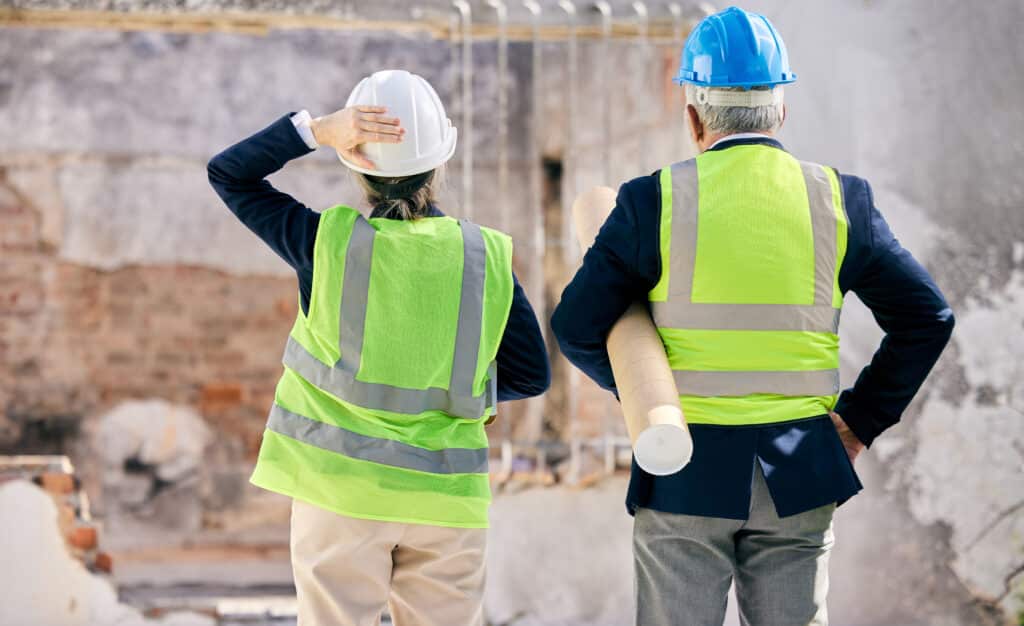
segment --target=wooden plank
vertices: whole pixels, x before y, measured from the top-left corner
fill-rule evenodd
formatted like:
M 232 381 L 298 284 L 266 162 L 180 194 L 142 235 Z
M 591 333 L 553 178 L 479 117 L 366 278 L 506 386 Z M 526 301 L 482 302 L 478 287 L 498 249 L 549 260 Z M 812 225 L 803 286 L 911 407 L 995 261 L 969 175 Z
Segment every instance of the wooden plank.
M 265 37 L 271 30 L 293 30 L 298 29 L 364 31 L 423 35 L 439 39 L 452 39 L 450 21 L 431 14 L 423 20 L 382 20 L 346 19 L 330 16 L 269 13 L 261 12 L 176 13 L 0 8 L 0 27 L 15 27 L 67 29 L 98 29 L 128 31 L 151 31 L 181 33 L 227 32 Z M 652 20 L 649 28 L 650 44 L 674 43 L 671 20 Z M 564 25 L 542 25 L 539 36 L 545 41 L 560 41 L 568 38 L 568 27 Z M 477 22 L 472 29 L 474 41 L 497 39 L 498 25 L 486 22 Z M 616 40 L 633 40 L 639 37 L 638 25 L 618 23 L 613 26 L 611 37 Z M 530 41 L 532 33 L 531 25 L 515 23 L 508 26 L 509 39 L 515 41 Z M 600 25 L 580 24 L 577 30 L 577 38 L 595 40 L 601 39 Z

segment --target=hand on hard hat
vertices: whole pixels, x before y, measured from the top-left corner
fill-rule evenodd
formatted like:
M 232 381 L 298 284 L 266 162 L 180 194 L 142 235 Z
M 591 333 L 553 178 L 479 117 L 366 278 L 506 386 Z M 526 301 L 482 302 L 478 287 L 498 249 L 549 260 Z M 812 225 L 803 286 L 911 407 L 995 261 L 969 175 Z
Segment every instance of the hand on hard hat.
M 339 158 L 346 167 L 361 173 L 386 177 L 406 177 L 434 170 L 453 156 L 457 140 L 457 130 L 452 124 L 436 91 L 423 77 L 402 70 L 380 70 L 361 80 L 351 92 L 345 107 L 355 107 L 359 111 L 376 112 L 381 106 L 408 123 L 409 139 L 398 143 L 393 142 L 367 143 L 356 153 L 360 158 L 348 158 L 349 152 L 338 150 Z M 369 168 L 363 164 L 371 158 L 375 167 Z
M 359 105 L 342 109 L 326 116 L 313 119 L 310 127 L 318 144 L 334 148 L 347 159 L 368 169 L 376 169 L 374 163 L 364 156 L 358 148 L 365 143 L 401 143 L 405 131 L 398 118 L 386 116 L 387 108 L 382 106 L 374 106 Z

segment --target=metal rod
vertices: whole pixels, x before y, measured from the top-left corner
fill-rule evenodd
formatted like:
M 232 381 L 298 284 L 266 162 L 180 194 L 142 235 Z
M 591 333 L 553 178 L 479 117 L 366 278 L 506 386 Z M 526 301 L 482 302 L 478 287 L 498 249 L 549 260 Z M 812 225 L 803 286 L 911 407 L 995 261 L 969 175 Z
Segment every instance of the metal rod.
M 542 8 L 536 0 L 523 0 L 523 5 L 531 16 L 532 37 L 531 44 L 531 102 L 529 164 L 530 196 L 532 200 L 532 241 L 533 253 L 530 260 L 530 279 L 529 291 L 531 302 L 539 319 L 543 341 L 547 345 L 548 336 L 547 327 L 545 264 L 546 234 L 541 177 L 541 154 L 543 149 L 542 140 L 544 129 L 542 78 L 543 66 L 541 39 L 540 35 Z M 529 440 L 538 441 L 543 434 L 543 418 L 546 399 L 542 396 L 529 399 L 527 406 L 527 432 Z
M 684 147 L 684 138 L 686 130 L 685 116 L 676 111 L 670 111 L 670 120 L 680 120 L 681 124 L 676 124 L 673 134 L 671 159 L 673 162 L 682 158 Z M 681 52 L 681 47 L 684 42 L 684 24 L 682 8 L 678 3 L 669 3 L 668 8 L 673 23 L 672 35 L 674 43 L 677 48 L 677 52 Z M 675 94 L 668 100 L 674 104 L 677 102 Z M 672 89 L 674 85 L 669 85 L 662 88 Z
M 575 267 L 579 253 L 575 235 L 571 209 L 576 193 L 576 169 L 577 151 L 575 125 L 575 120 L 579 113 L 578 107 L 577 76 L 578 69 L 577 26 L 577 10 L 573 0 L 559 0 L 558 5 L 565 12 L 568 23 L 566 81 L 569 95 L 566 118 L 566 139 L 564 165 L 564 184 L 562 232 L 562 253 L 567 272 L 571 272 Z M 568 479 L 569 484 L 578 483 L 581 463 L 581 448 L 578 429 L 579 387 L 580 382 L 578 370 L 570 366 L 567 371 L 566 407 L 571 445 L 570 464 Z
M 601 107 L 602 143 L 602 179 L 601 184 L 613 186 L 612 175 L 612 160 L 614 152 L 612 148 L 613 136 L 611 113 L 611 91 L 610 82 L 612 74 L 610 58 L 610 39 L 612 30 L 613 18 L 611 6 L 609 2 L 602 0 L 594 3 L 595 8 L 601 15 L 601 29 L 602 35 L 600 59 L 599 64 L 601 79 Z
M 568 202 L 566 202 L 565 221 L 567 228 L 563 229 L 564 246 L 567 256 L 572 254 L 572 260 L 575 261 L 575 250 L 577 246 L 571 216 L 570 208 L 576 193 L 576 144 L 575 119 L 578 115 L 578 94 L 577 83 L 578 61 L 577 24 L 577 10 L 573 0 L 559 0 L 558 4 L 567 15 L 568 31 L 566 42 L 568 50 L 566 70 L 566 84 L 568 91 L 568 113 L 566 117 L 565 175 Z
M 650 69 L 653 65 L 651 61 L 651 49 L 648 42 L 649 20 L 649 14 L 646 4 L 640 0 L 636 0 L 631 4 L 639 22 L 637 28 L 641 49 L 641 71 L 636 72 L 638 82 L 636 94 L 643 94 L 651 93 L 648 81 L 651 74 Z M 654 126 L 650 126 L 650 122 L 653 118 L 651 111 L 650 98 L 641 97 L 637 100 L 639 117 L 642 123 L 648 124 L 647 132 L 637 132 L 637 158 L 635 165 L 642 169 L 638 172 L 630 172 L 628 176 L 649 172 L 655 165 L 650 162 L 652 150 L 648 148 L 658 144 L 657 137 L 652 134 L 657 131 Z
M 462 96 L 462 127 L 461 131 L 463 142 L 462 171 L 462 215 L 467 219 L 473 219 L 473 109 L 472 86 L 472 15 L 471 8 L 467 0 L 452 0 L 453 7 L 458 11 L 461 21 L 461 32 L 462 54 L 461 60 Z
M 509 174 L 508 141 L 508 91 L 507 74 L 508 70 L 507 7 L 502 0 L 487 0 L 487 4 L 495 10 L 498 27 L 497 50 L 497 79 L 498 83 L 497 106 L 497 130 L 498 190 L 499 228 L 504 233 L 511 234 L 511 219 L 508 200 L 509 192 L 508 186 Z M 502 462 L 503 474 L 511 475 L 513 458 L 512 433 L 512 421 L 505 418 L 502 422 Z
M 199 12 L 183 12 L 172 14 L 151 11 L 75 10 L 12 8 L 0 5 L 0 26 L 7 27 L 91 29 L 135 31 L 188 33 L 227 32 L 257 36 L 265 36 L 274 30 L 335 30 L 418 35 L 447 39 L 452 33 L 445 18 L 440 15 L 429 20 L 413 21 L 406 19 L 381 20 L 364 17 L 345 19 L 343 9 L 336 13 L 317 13 L 298 9 L 293 13 L 271 12 L 229 12 L 221 13 Z M 541 27 L 542 41 L 563 42 L 568 35 L 564 25 L 547 24 Z M 509 41 L 530 41 L 530 26 L 510 21 L 508 31 Z M 487 21 L 473 26 L 473 40 L 496 38 L 496 27 Z M 577 39 L 600 39 L 599 28 L 581 24 L 577 31 Z M 661 42 L 670 43 L 670 23 L 658 23 L 652 32 Z M 612 35 L 618 39 L 632 39 L 634 32 L 616 28 Z
M 672 22 L 672 39 L 678 42 L 682 42 L 684 33 L 683 24 L 684 26 L 682 9 L 679 3 L 668 3 L 667 8 L 671 16 Z
M 487 4 L 495 9 L 498 26 L 497 51 L 497 79 L 498 83 L 497 106 L 497 143 L 499 211 L 500 215 L 499 227 L 504 232 L 510 235 L 512 226 L 508 200 L 509 162 L 508 137 L 508 49 L 507 26 L 508 14 L 506 5 L 503 0 L 487 0 Z
M 614 170 L 612 163 L 614 152 L 612 144 L 614 140 L 611 113 L 612 92 L 610 83 L 611 77 L 611 36 L 613 24 L 613 13 L 610 3 L 604 0 L 600 0 L 594 3 L 594 8 L 601 14 L 601 31 L 602 35 L 599 59 L 599 72 L 601 76 L 600 114 L 602 134 L 600 153 L 601 153 L 601 185 L 615 186 L 612 179 Z M 603 456 L 605 473 L 614 472 L 615 457 L 612 443 L 613 417 L 615 410 L 611 397 L 605 397 L 603 402 L 602 421 L 604 454 Z

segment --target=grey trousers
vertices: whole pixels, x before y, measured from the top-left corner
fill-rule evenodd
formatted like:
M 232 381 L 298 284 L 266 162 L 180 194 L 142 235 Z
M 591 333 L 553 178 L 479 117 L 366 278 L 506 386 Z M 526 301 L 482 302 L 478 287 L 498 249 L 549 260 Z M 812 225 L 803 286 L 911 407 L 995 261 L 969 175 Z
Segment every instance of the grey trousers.
M 778 517 L 759 465 L 754 474 L 750 515 L 747 521 L 666 513 L 640 508 L 635 515 L 633 545 L 635 570 L 636 626 L 722 626 L 725 617 L 728 591 L 734 578 L 741 623 L 745 626 L 827 626 L 826 598 L 828 587 L 827 562 L 833 542 L 832 523 L 835 503 L 783 519 Z

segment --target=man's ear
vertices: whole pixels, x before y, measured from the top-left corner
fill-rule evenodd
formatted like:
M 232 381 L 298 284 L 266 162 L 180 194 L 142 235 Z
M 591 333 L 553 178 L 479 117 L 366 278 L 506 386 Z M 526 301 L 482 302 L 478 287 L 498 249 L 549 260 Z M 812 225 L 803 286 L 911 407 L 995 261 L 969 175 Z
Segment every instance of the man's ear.
M 781 129 L 785 122 L 787 115 L 787 109 L 785 103 L 783 103 L 782 108 L 782 117 L 778 128 Z
M 689 123 L 688 125 L 692 139 L 695 145 L 699 145 L 700 141 L 704 135 L 704 130 L 697 111 L 695 107 L 691 104 L 686 104 L 686 111 Z

